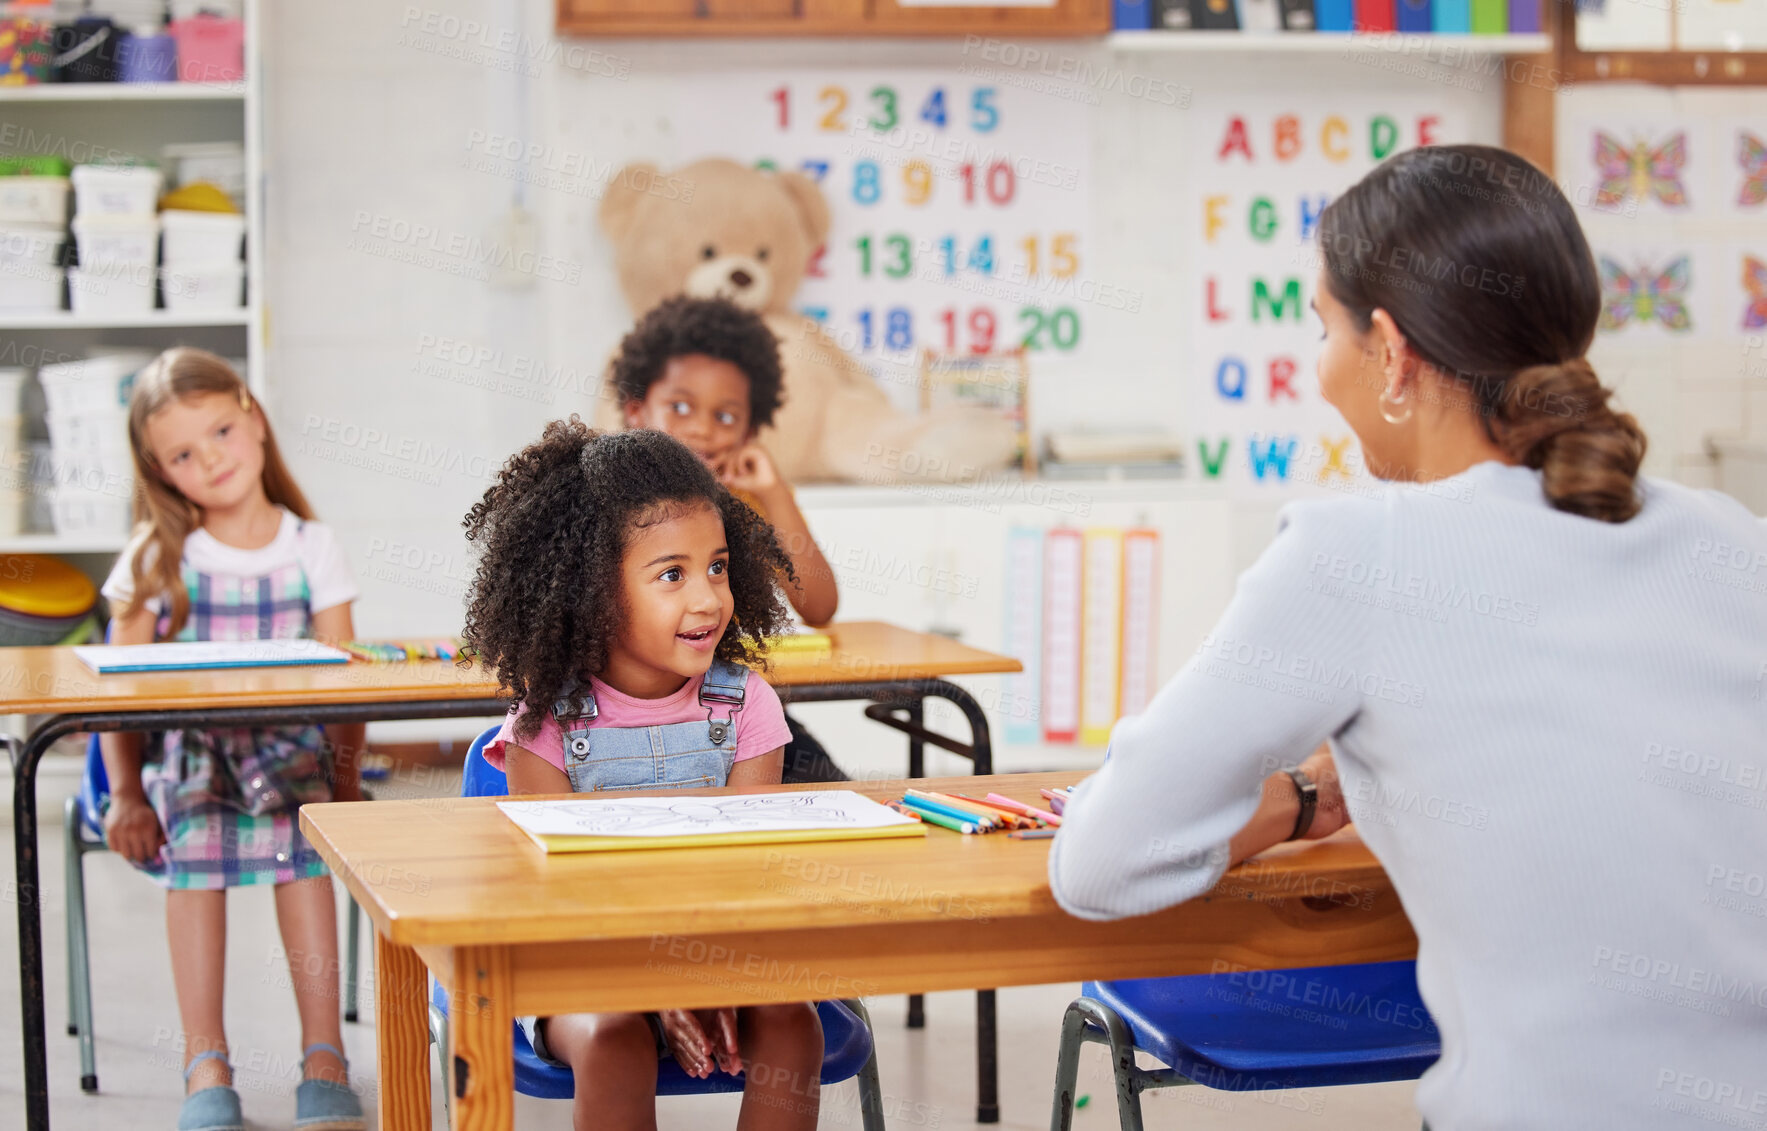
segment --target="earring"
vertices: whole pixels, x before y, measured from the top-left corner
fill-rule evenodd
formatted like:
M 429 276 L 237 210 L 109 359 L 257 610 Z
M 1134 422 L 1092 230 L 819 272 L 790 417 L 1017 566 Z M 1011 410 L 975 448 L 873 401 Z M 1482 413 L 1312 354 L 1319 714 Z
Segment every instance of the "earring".
M 1414 411 L 1414 405 L 1402 394 L 1396 398 L 1391 398 L 1384 389 L 1378 400 L 1379 411 L 1385 421 L 1393 425 L 1401 425 L 1409 421 Z M 1395 412 L 1388 406 L 1403 406 L 1403 412 Z

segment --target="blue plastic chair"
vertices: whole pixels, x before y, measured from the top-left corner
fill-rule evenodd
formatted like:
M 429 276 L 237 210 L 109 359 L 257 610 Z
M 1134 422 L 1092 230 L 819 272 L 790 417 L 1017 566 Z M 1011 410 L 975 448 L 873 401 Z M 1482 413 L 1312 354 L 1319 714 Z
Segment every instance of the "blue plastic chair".
M 98 1091 L 93 1031 L 92 1002 L 83 866 L 86 854 L 109 851 L 103 835 L 103 815 L 109 796 L 109 785 L 98 734 L 90 735 L 79 792 L 64 802 L 63 827 L 67 899 L 68 1035 L 80 1038 L 81 1090 L 92 1094 Z M 352 897 L 347 910 L 344 982 L 344 1014 L 346 1021 L 357 1022 L 358 966 L 360 909 Z M 373 799 L 364 787 L 362 798 Z
M 816 1003 L 826 1045 L 820 1080 L 824 1086 L 858 1076 L 862 1125 L 865 1131 L 885 1131 L 883 1108 L 870 1020 L 863 1004 L 856 999 Z M 515 1091 L 539 1098 L 569 1100 L 575 1095 L 571 1069 L 544 1062 L 536 1055 L 520 1026 L 514 1027 Z M 703 1080 L 690 1076 L 671 1058 L 658 1058 L 657 1096 L 741 1092 L 745 1085 L 745 1075 L 716 1073 Z M 507 777 L 486 762 L 482 750 L 501 728 L 491 727 L 472 741 L 463 764 L 462 796 L 508 796 Z M 441 1054 L 445 1102 L 451 1106 L 453 1092 L 448 1053 L 448 997 L 440 985 L 432 985 L 429 1036 Z
M 1414 961 L 1087 983 L 1063 1016 L 1051 1131 L 1071 1128 L 1080 1047 L 1085 1041 L 1108 1045 L 1112 1052 L 1119 1119 L 1123 1131 L 1142 1131 L 1141 1091 L 1193 1084 L 1230 1092 L 1357 1084 L 1418 1078 L 1441 1054 L 1439 1034 L 1417 991 Z M 1136 1065 L 1135 1051 L 1147 1052 L 1168 1067 L 1152 1071 Z

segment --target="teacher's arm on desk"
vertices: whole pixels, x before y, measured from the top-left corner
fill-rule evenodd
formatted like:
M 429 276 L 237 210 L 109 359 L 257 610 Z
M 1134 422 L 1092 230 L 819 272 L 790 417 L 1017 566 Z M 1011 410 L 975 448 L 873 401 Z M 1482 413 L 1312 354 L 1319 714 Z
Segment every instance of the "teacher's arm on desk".
M 1326 836 L 1345 822 L 1325 740 L 1351 726 L 1363 703 L 1355 685 L 1339 686 L 1316 673 L 1361 672 L 1370 651 L 1372 612 L 1337 586 L 1322 584 L 1321 561 L 1381 562 L 1384 556 L 1381 504 L 1367 499 L 1290 504 L 1271 547 L 1243 576 L 1227 611 L 1181 672 L 1160 690 L 1145 712 L 1117 723 L 1105 764 L 1076 791 L 1050 853 L 1049 877 L 1058 904 L 1078 918 L 1105 920 L 1152 913 L 1208 892 L 1231 865 L 1291 836 L 1299 801 L 1286 769 L 1304 762 L 1326 801 L 1308 835 Z

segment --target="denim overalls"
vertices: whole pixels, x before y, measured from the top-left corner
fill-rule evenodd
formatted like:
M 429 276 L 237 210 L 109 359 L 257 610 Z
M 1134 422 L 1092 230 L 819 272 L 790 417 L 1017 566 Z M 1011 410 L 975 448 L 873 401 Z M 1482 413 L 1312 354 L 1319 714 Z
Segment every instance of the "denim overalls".
M 573 792 L 651 789 L 662 787 L 720 787 L 726 784 L 736 754 L 735 717 L 743 705 L 748 668 L 717 659 L 702 678 L 698 696 L 699 705 L 707 709 L 707 720 L 638 727 L 592 727 L 599 711 L 588 685 L 573 686 L 554 704 L 553 714 L 564 734 L 565 767 Z M 715 718 L 720 707 L 725 708 L 725 718 Z

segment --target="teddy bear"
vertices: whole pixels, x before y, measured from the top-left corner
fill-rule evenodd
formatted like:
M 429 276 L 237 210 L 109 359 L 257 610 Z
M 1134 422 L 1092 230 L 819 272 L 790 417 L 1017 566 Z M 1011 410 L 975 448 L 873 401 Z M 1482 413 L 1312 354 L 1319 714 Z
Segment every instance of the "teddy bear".
M 791 482 L 968 479 L 1006 465 L 1019 443 L 1014 427 L 997 415 L 970 406 L 917 414 L 899 412 L 865 367 L 816 322 L 792 309 L 791 300 L 830 229 L 830 211 L 816 184 L 802 174 L 754 169 L 730 160 L 711 157 L 664 174 L 645 162 L 628 166 L 612 178 L 599 206 L 598 222 L 611 245 L 619 284 L 636 317 L 671 296 L 722 297 L 761 314 L 780 343 L 784 401 L 771 426 L 758 435 L 782 475 Z M 596 425 L 613 430 L 622 426 L 619 404 L 605 395 L 597 399 Z

